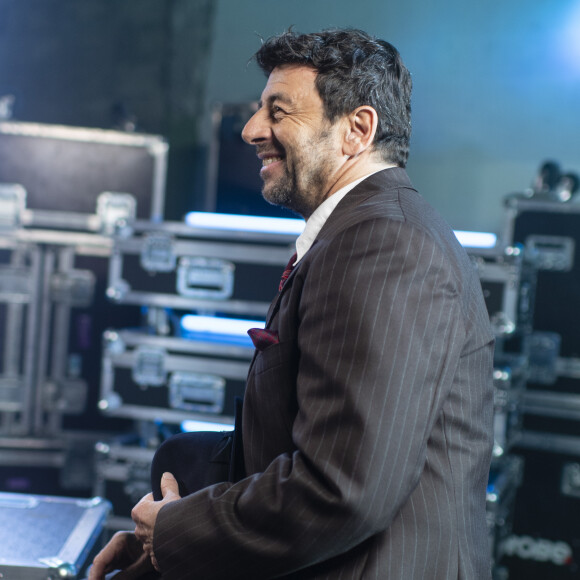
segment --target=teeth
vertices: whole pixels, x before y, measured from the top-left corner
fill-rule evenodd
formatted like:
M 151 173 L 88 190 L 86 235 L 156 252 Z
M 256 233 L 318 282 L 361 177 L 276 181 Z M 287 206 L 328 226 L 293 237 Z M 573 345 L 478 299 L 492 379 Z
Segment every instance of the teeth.
M 262 160 L 262 164 L 263 166 L 267 166 L 277 161 L 279 161 L 283 158 L 279 157 L 269 157 L 271 158 L 266 158 Z

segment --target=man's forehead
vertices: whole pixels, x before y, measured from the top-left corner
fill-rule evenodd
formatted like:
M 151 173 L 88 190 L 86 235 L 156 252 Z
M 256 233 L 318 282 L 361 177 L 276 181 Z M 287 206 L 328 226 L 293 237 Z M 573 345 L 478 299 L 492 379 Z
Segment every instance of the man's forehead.
M 315 86 L 315 80 L 318 73 L 314 68 L 302 65 L 282 65 L 274 68 L 270 74 L 266 85 L 262 93 L 262 102 L 277 100 L 292 103 L 313 93 L 317 94 Z
M 318 73 L 314 67 L 300 64 L 283 64 L 275 67 L 270 73 L 269 77 L 276 76 L 304 76 L 305 78 L 309 78 L 314 79 Z

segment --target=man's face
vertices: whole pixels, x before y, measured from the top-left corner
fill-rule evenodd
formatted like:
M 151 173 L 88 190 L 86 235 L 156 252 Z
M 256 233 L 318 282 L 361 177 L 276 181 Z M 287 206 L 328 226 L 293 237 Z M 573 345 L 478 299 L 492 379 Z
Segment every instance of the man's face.
M 257 153 L 263 164 L 260 172 L 263 182 L 262 196 L 270 203 L 286 207 L 308 218 L 329 194 L 336 180 L 335 175 L 342 157 L 340 123 L 331 124 L 325 117 L 322 100 L 315 87 L 316 72 L 309 67 L 292 65 L 275 68 L 270 75 L 262 95 L 260 108 L 248 122 L 242 132 L 243 139 L 256 147 Z

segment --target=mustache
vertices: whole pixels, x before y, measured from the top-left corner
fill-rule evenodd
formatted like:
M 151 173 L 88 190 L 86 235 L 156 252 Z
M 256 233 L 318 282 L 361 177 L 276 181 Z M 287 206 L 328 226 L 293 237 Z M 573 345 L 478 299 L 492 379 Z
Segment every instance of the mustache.
M 273 156 L 280 156 L 280 157 L 284 156 L 284 151 L 279 148 L 272 147 L 270 144 L 264 144 L 262 145 L 258 144 L 254 147 L 256 147 L 256 155 L 260 157 L 260 156 L 264 156 L 268 155 Z

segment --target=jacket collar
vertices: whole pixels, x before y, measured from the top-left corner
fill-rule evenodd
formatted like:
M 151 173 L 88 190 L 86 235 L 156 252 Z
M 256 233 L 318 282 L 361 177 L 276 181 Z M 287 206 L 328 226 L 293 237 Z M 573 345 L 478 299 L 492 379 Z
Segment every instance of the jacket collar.
M 367 199 L 379 194 L 390 196 L 395 198 L 401 188 L 415 191 L 404 168 L 394 167 L 374 173 L 354 187 L 339 203 L 330 215 L 312 245 L 309 251 L 321 240 L 333 238 L 341 229 L 348 226 L 353 213 L 353 209 Z M 284 286 L 271 303 L 266 319 L 266 328 L 268 328 L 272 318 L 278 310 L 281 297 L 290 286 L 292 279 L 303 262 L 304 257 L 291 272 Z

